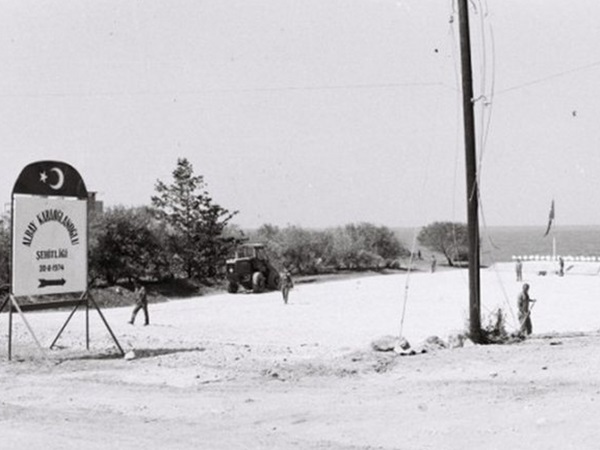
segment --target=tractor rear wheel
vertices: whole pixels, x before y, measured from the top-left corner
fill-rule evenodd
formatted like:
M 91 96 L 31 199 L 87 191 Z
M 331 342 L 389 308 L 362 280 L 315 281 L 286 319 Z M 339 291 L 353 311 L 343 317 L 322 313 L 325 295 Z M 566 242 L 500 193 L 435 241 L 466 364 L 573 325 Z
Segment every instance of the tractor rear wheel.
M 280 276 L 278 272 L 274 270 L 270 272 L 268 282 L 268 287 L 273 290 L 279 290 L 280 288 Z
M 259 293 L 263 291 L 265 286 L 265 278 L 263 274 L 258 271 L 253 273 L 252 280 L 252 289 L 254 293 Z

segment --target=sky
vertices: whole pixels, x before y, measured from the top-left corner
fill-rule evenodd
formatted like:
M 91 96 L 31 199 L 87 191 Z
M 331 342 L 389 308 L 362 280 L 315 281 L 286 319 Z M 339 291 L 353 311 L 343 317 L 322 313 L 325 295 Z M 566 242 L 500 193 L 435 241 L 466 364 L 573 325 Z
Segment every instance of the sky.
M 149 205 L 157 179 L 169 183 L 178 158 L 188 158 L 198 175 L 202 175 L 215 202 L 237 214 L 233 222 L 246 229 L 266 224 L 320 228 L 363 222 L 395 227 L 416 227 L 440 220 L 466 222 L 466 207 L 457 10 L 453 0 L 78 0 L 1 0 L 0 5 L 0 135 L 0 195 L 6 211 L 10 206 L 12 188 L 21 170 L 32 161 L 57 160 L 72 164 L 106 207 Z M 531 225 L 545 229 L 551 201 L 555 199 L 556 225 L 600 225 L 600 163 L 600 24 L 600 3 L 595 0 L 473 0 L 470 9 L 482 225 Z

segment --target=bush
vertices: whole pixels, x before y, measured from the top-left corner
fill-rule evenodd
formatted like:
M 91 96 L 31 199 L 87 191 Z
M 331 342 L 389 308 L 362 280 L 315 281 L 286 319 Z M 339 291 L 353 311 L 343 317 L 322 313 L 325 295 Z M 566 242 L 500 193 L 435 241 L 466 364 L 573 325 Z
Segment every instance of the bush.
M 168 256 L 165 251 L 166 244 L 163 239 L 164 234 L 162 225 L 154 219 L 152 211 L 147 208 L 141 208 L 127 209 L 123 207 L 115 207 L 97 217 L 90 227 L 90 242 L 89 269 L 91 280 L 102 279 L 112 285 L 121 279 L 135 279 L 146 278 L 159 279 L 166 276 L 170 273 Z

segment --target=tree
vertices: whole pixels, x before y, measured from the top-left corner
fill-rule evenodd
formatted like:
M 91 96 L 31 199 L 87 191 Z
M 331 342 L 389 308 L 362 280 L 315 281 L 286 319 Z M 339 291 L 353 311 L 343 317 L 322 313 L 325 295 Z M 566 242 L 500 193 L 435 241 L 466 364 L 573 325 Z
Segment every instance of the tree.
M 163 233 L 160 224 L 155 220 L 154 215 L 148 208 L 132 208 L 116 207 L 108 210 L 90 224 L 90 273 L 93 278 L 103 278 L 110 284 L 114 284 L 120 279 L 138 279 L 144 277 L 160 278 L 168 273 L 169 265 L 162 240 Z
M 308 230 L 295 226 L 288 226 L 282 232 L 282 239 L 283 243 L 281 253 L 283 265 L 288 268 L 293 272 L 298 273 L 315 274 L 319 272 L 323 259 L 326 246 L 326 235 L 322 232 L 312 230 Z
M 453 266 L 456 261 L 462 260 L 467 253 L 468 243 L 467 225 L 462 223 L 444 222 L 435 222 L 422 228 L 417 238 L 419 243 L 433 251 L 439 252 L 445 256 L 449 265 Z
M 338 267 L 342 267 L 354 269 L 375 269 L 383 267 L 391 267 L 398 258 L 409 255 L 409 251 L 402 244 L 392 230 L 383 226 L 379 227 L 369 223 L 362 223 L 358 224 L 351 224 L 330 231 L 332 246 L 328 263 Z
M 215 276 L 219 273 L 219 268 L 231 247 L 237 243 L 235 237 L 223 235 L 228 223 L 238 212 L 231 212 L 217 204 L 215 204 L 206 189 L 206 185 L 202 176 L 194 175 L 193 166 L 186 158 L 178 158 L 177 166 L 173 173 L 173 182 L 168 185 L 158 179 L 155 188 L 157 195 L 152 197 L 152 204 L 157 210 L 160 216 L 168 225 L 170 250 L 174 256 L 180 260 L 184 274 L 189 278 L 195 277 L 202 280 Z
M 265 243 L 278 265 L 283 265 L 298 273 L 318 273 L 332 268 L 341 269 L 376 269 L 384 267 L 393 267 L 398 258 L 409 255 L 408 251 L 398 239 L 394 232 L 385 227 L 380 227 L 367 223 L 360 223 L 324 230 L 308 230 L 295 226 L 291 226 L 281 229 L 276 226 L 268 224 L 262 226 L 250 235 L 251 239 Z

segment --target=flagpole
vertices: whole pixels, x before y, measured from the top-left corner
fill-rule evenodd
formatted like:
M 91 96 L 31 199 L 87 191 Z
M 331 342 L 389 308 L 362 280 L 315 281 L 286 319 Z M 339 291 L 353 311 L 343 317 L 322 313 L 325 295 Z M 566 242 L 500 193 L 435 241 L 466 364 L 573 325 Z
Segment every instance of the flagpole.
M 553 260 L 555 261 L 557 260 L 557 256 L 556 235 L 556 225 L 557 227 L 554 199 L 553 197 L 552 202 L 552 217 L 554 224 L 553 222 L 552 238 L 552 242 Z

